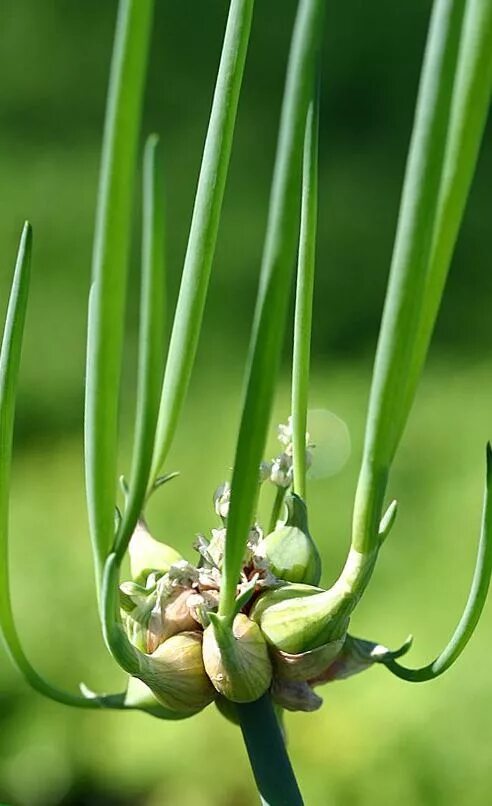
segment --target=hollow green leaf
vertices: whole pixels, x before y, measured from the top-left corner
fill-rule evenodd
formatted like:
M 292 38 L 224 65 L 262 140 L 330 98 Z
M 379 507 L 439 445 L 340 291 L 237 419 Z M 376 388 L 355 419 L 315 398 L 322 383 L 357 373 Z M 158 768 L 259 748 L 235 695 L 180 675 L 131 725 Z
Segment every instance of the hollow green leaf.
M 260 283 L 247 367 L 243 408 L 235 456 L 219 611 L 222 618 L 229 619 L 234 610 L 235 594 L 249 529 L 253 520 L 258 488 L 258 468 L 263 455 L 284 335 L 299 228 L 299 205 L 301 185 L 303 142 L 308 108 L 311 97 L 321 36 L 324 7 L 322 0 L 303 0 L 299 6 L 292 42 L 281 119 Z
M 175 313 L 164 377 L 152 473 L 152 480 L 157 477 L 165 461 L 175 433 L 189 383 L 201 328 L 209 280 L 215 248 L 232 145 L 237 110 L 252 20 L 254 0 L 231 0 L 229 13 L 198 183 L 179 296 Z
M 164 195 L 158 137 L 153 135 L 147 140 L 144 156 L 143 185 L 143 230 L 138 375 L 136 416 L 132 466 L 124 515 L 117 537 L 116 552 L 121 559 L 125 551 L 143 507 L 149 482 L 158 412 L 163 363 L 165 274 L 164 257 L 165 244 L 164 221 Z
M 307 118 L 304 146 L 300 234 L 296 289 L 292 377 L 292 401 L 291 405 L 292 423 L 293 474 L 293 489 L 304 501 L 306 497 L 306 437 L 309 384 L 311 339 L 317 224 L 318 190 L 318 158 L 319 92 L 315 92 L 315 98 L 310 105 Z
M 268 531 L 271 532 L 275 529 L 278 521 L 281 517 L 282 511 L 284 506 L 284 502 L 287 491 L 287 488 L 278 486 L 276 490 L 275 497 L 273 503 L 272 510 L 269 523 Z
M 403 429 L 407 374 L 420 324 L 433 235 L 437 214 L 453 87 L 465 0 L 436 0 L 433 9 L 421 77 L 414 123 L 406 171 L 389 280 L 374 368 L 367 420 L 363 460 L 356 496 L 353 530 L 353 547 L 359 551 L 365 551 L 378 542 L 378 530 L 388 472 Z
M 87 501 L 97 580 L 99 587 L 104 561 L 113 541 L 116 485 L 118 410 L 123 341 L 125 299 L 135 165 L 154 0 L 120 0 L 108 94 L 94 243 L 92 284 L 90 293 L 87 355 L 85 417 L 85 456 Z
M 258 491 L 258 469 L 264 450 L 283 338 L 297 242 L 303 143 L 308 108 L 312 90 L 321 37 L 325 0 L 300 0 L 291 44 L 275 165 L 261 275 L 245 380 L 244 402 L 235 456 L 219 608 L 219 617 L 225 625 L 231 625 L 234 617 L 236 589 Z M 236 708 L 261 800 L 265 804 L 285 803 L 302 804 L 302 798 L 288 758 L 280 725 L 267 694 L 259 700 Z
M 31 686 L 40 693 L 60 703 L 85 708 L 122 707 L 118 695 L 100 696 L 95 695 L 92 700 L 56 688 L 43 678 L 33 667 L 25 654 L 17 632 L 11 602 L 8 546 L 9 542 L 9 505 L 13 438 L 16 394 L 30 279 L 32 232 L 30 225 L 26 223 L 22 231 L 7 313 L 0 355 L 0 625 L 7 651 L 13 663 Z
M 466 204 L 478 157 L 479 150 L 489 110 L 492 88 L 492 2 L 488 0 L 468 0 L 464 20 L 450 118 L 450 122 L 437 212 L 419 326 L 416 333 L 411 360 L 407 368 L 406 399 L 402 417 L 406 417 L 411 405 L 428 349 Z
M 108 649 L 113 657 L 123 670 L 132 676 L 136 676 L 141 668 L 139 660 L 141 653 L 130 642 L 121 623 L 120 613 L 119 576 L 121 561 L 116 553 L 111 553 L 106 559 L 103 570 L 101 591 L 102 611 L 102 620 L 103 635 Z

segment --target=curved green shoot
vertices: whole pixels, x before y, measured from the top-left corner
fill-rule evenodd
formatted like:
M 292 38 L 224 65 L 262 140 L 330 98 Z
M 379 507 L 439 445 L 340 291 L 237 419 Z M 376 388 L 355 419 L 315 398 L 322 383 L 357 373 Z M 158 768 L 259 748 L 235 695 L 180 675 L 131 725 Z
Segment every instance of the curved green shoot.
M 429 664 L 419 669 L 410 669 L 401 665 L 394 660 L 383 661 L 387 668 L 398 677 L 411 682 L 423 682 L 436 678 L 450 668 L 459 657 L 472 637 L 481 615 L 488 593 L 492 571 L 492 449 L 489 442 L 487 446 L 486 459 L 486 485 L 482 525 L 477 557 L 471 588 L 463 614 L 448 644 L 435 660 Z
M 124 671 L 133 676 L 137 675 L 140 669 L 140 653 L 130 642 L 121 623 L 119 612 L 119 574 L 121 561 L 116 553 L 111 553 L 106 560 L 103 571 L 101 595 L 102 605 L 102 621 L 103 633 L 106 644 L 112 656 Z
M 93 255 L 93 273 L 89 304 L 85 416 L 85 457 L 87 502 L 97 581 L 99 590 L 104 561 L 113 541 L 115 504 L 116 500 L 118 416 L 128 256 L 130 235 L 133 187 L 145 73 L 148 53 L 154 0 L 120 0 L 108 95 Z
M 102 614 L 103 632 L 106 643 L 111 654 L 121 668 L 131 676 L 140 677 L 144 659 L 147 657 L 131 644 L 121 623 L 119 612 L 120 606 L 118 585 L 121 560 L 116 553 L 111 553 L 106 560 L 103 573 L 102 594 L 103 610 Z M 156 701 L 154 705 L 126 703 L 126 692 L 122 695 L 118 695 L 118 699 L 123 698 L 123 702 L 118 706 L 122 709 L 138 710 L 158 718 L 166 720 L 175 720 L 184 718 L 175 712 L 169 710 Z M 110 703 L 112 698 L 108 697 Z
M 405 422 L 404 418 L 407 367 L 412 356 L 420 322 L 438 203 L 457 57 L 465 0 L 436 0 L 432 13 L 417 103 L 414 125 L 406 171 L 390 275 L 375 362 L 368 412 L 362 465 L 355 501 L 352 543 L 356 551 L 365 552 L 377 545 L 379 524 L 388 474 Z
M 231 0 L 229 13 L 198 183 L 181 284 L 173 325 L 163 383 L 151 481 L 156 479 L 167 457 L 175 432 L 186 394 L 196 353 L 215 248 L 230 157 L 239 98 L 251 26 L 254 0 Z
M 317 226 L 318 188 L 319 91 L 310 105 L 307 118 L 304 145 L 301 212 L 301 219 L 295 305 L 291 411 L 292 419 L 293 476 L 293 491 L 304 500 L 306 499 L 306 435 L 309 385 L 312 318 Z
M 292 41 L 280 126 L 259 290 L 249 354 L 242 416 L 235 455 L 219 611 L 220 617 L 230 620 L 234 607 L 236 589 L 248 534 L 253 519 L 258 487 L 258 470 L 264 449 L 285 330 L 287 308 L 291 290 L 292 271 L 297 245 L 303 145 L 308 107 L 310 102 L 321 38 L 324 4 L 323 0 L 302 0 L 299 6 Z
M 158 413 L 163 360 L 162 356 L 164 339 L 164 276 L 165 272 L 164 259 L 165 240 L 164 223 L 164 195 L 158 137 L 152 134 L 147 141 L 144 154 L 143 179 L 143 230 L 138 374 L 135 431 L 132 464 L 126 506 L 115 544 L 115 551 L 121 561 L 144 505 L 150 474 Z
M 11 601 L 8 547 L 9 525 L 9 504 L 16 393 L 29 288 L 32 241 L 32 229 L 27 221 L 22 231 L 9 301 L 0 355 L 0 625 L 6 647 L 12 661 L 32 688 L 47 697 L 60 703 L 85 708 L 123 708 L 120 695 L 95 696 L 90 701 L 82 696 L 59 690 L 48 682 L 34 669 L 24 652 L 16 629 Z

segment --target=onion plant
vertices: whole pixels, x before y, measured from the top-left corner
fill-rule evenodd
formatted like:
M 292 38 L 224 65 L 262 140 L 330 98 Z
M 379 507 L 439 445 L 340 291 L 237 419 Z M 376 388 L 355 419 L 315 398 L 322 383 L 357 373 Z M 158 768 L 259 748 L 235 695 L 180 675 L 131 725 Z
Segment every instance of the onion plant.
M 431 15 L 385 303 L 374 366 L 361 468 L 355 498 L 352 534 L 346 562 L 338 579 L 328 590 L 320 587 L 321 561 L 309 529 L 305 478 L 313 449 L 306 434 L 312 309 L 316 248 L 319 92 L 324 0 L 299 0 L 289 57 L 257 299 L 244 380 L 243 401 L 231 478 L 217 489 L 214 499 L 218 522 L 210 538 L 198 537 L 194 565 L 151 535 L 145 519 L 146 502 L 164 484 L 163 496 L 173 491 L 166 459 L 180 420 L 197 349 L 215 248 L 255 0 L 231 0 L 171 336 L 164 362 L 165 262 L 164 190 L 158 136 L 148 137 L 143 154 L 143 207 L 138 375 L 132 463 L 128 479 L 118 481 L 118 421 L 132 208 L 146 68 L 153 17 L 153 0 L 121 0 L 117 21 L 104 131 L 89 303 L 85 420 L 85 473 L 88 514 L 101 626 L 108 650 L 128 676 L 126 691 L 110 694 L 64 692 L 40 676 L 24 653 L 11 608 L 8 551 L 9 495 L 15 400 L 30 277 L 32 232 L 27 222 L 22 232 L 0 355 L 0 625 L 11 658 L 33 689 L 59 702 L 86 709 L 136 709 L 160 719 L 186 719 L 214 702 L 224 716 L 240 726 L 262 801 L 271 805 L 303 803 L 287 753 L 281 717 L 284 710 L 314 710 L 322 704 L 316 687 L 364 670 L 375 663 L 406 680 L 418 682 L 436 678 L 458 658 L 473 633 L 484 605 L 492 569 L 491 448 L 487 448 L 485 503 L 475 573 L 463 615 L 449 642 L 434 660 L 419 670 L 402 665 L 398 658 L 409 650 L 409 640 L 395 652 L 349 633 L 350 618 L 369 583 L 382 546 L 395 522 L 396 502 L 385 504 L 392 464 L 415 397 L 474 172 L 489 105 L 492 83 L 492 0 L 435 0 Z M 279 429 L 280 455 L 267 463 L 264 454 L 293 284 L 295 292 L 291 419 Z M 275 487 L 275 501 L 269 525 L 256 522 L 258 499 L 264 485 Z M 129 553 L 131 580 L 121 581 L 120 568 Z M 125 503 L 119 506 L 118 483 Z

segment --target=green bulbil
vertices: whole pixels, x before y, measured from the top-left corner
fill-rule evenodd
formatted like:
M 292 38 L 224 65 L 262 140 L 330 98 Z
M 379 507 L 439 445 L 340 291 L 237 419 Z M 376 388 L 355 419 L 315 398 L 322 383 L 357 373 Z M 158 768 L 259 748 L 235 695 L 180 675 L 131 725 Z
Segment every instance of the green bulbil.
M 134 710 L 140 710 L 150 714 L 160 719 L 173 720 L 178 720 L 186 718 L 193 715 L 193 713 L 182 713 L 164 707 L 155 696 L 149 687 L 141 680 L 135 677 L 130 677 L 125 697 L 125 707 Z
M 264 538 L 258 549 L 267 559 L 271 570 L 278 578 L 295 583 L 302 583 L 310 585 L 318 585 L 321 575 L 321 559 L 314 542 L 309 532 L 306 505 L 299 496 L 292 494 L 286 498 L 286 505 L 288 509 L 288 516 L 284 525 L 276 529 Z
M 344 637 L 347 629 L 350 615 L 358 601 L 374 565 L 377 555 L 377 549 L 371 553 L 364 554 L 351 548 L 344 568 L 338 580 L 330 589 L 307 596 L 282 597 L 282 588 L 278 589 L 276 599 L 262 606 L 258 605 L 259 610 L 254 616 L 268 642 L 277 649 L 287 653 L 296 654 L 307 652 Z
M 340 654 L 346 641 L 346 635 L 314 649 L 304 652 L 294 654 L 277 650 L 272 653 L 272 659 L 275 673 L 280 679 L 295 682 L 310 680 L 321 674 L 330 667 Z
M 172 565 L 182 560 L 181 555 L 171 547 L 153 538 L 144 522 L 141 518 L 138 522 L 129 544 L 129 554 L 132 579 L 143 583 L 152 571 L 167 573 Z
M 151 690 L 160 704 L 170 711 L 176 712 L 184 717 L 200 711 L 215 699 L 216 693 L 205 671 L 202 656 L 202 633 L 189 631 L 180 633 L 171 637 L 157 648 L 153 654 L 142 656 L 140 678 Z
M 267 609 L 280 602 L 290 599 L 307 597 L 324 592 L 322 588 L 300 583 L 287 583 L 280 587 L 268 590 L 257 599 L 254 604 L 249 615 L 256 623 L 260 623 L 262 615 Z
M 265 609 L 260 619 L 260 628 L 267 641 L 277 649 L 287 653 L 297 654 L 307 652 L 344 636 L 348 625 L 348 617 L 344 615 L 345 596 L 334 588 L 312 596 L 288 599 L 279 602 Z
M 204 632 L 203 643 L 203 658 L 206 671 L 217 692 L 227 699 L 239 703 L 252 702 L 260 698 L 269 688 L 272 678 L 272 668 L 266 643 L 257 624 L 250 620 L 245 614 L 240 613 L 235 617 L 231 630 L 220 621 L 215 614 L 210 614 L 211 623 Z

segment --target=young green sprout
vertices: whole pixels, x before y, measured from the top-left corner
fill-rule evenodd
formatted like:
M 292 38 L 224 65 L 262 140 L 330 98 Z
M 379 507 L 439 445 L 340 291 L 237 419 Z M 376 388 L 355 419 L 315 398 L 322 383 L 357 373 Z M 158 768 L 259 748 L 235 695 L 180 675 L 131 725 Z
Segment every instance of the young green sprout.
M 98 696 L 82 685 L 80 694 L 61 691 L 38 675 L 24 653 L 12 613 L 8 564 L 9 493 L 16 390 L 29 285 L 32 237 L 29 223 L 23 229 L 7 313 L 0 359 L 0 624 L 11 659 L 34 689 L 57 701 L 82 708 L 137 709 L 162 719 L 184 719 L 212 704 L 242 729 L 261 799 L 270 805 L 303 803 L 286 751 L 280 720 L 282 709 L 312 711 L 322 706 L 317 687 L 350 676 L 378 663 L 405 680 L 424 681 L 439 676 L 458 658 L 473 633 L 485 602 L 492 569 L 492 452 L 488 446 L 485 503 L 477 563 L 468 602 L 451 640 L 435 660 L 418 670 L 405 667 L 397 660 L 410 648 L 410 640 L 396 651 L 350 635 L 350 619 L 370 580 L 384 542 L 395 521 L 396 503 L 384 504 L 393 460 L 406 424 L 428 348 L 475 167 L 492 89 L 492 0 L 435 0 L 430 22 L 387 293 L 374 367 L 361 469 L 355 500 L 351 545 L 340 578 L 328 589 L 320 588 L 321 562 L 308 519 L 305 478 L 314 448 L 306 434 L 316 234 L 320 52 L 325 0 L 299 0 L 288 65 L 258 295 L 245 377 L 245 391 L 231 480 L 218 488 L 213 500 L 218 522 L 209 537 L 198 536 L 194 564 L 151 535 L 145 519 L 146 502 L 163 484 L 170 495 L 172 474 L 162 475 L 183 407 L 196 352 L 215 247 L 253 12 L 253 0 L 231 0 L 179 293 L 165 367 L 162 360 L 165 289 L 165 221 L 158 137 L 148 138 L 143 157 L 143 223 L 137 399 L 132 464 L 128 482 L 122 482 L 125 504 L 117 518 L 117 430 L 132 203 L 143 95 L 154 5 L 152 0 L 121 0 L 111 69 L 104 136 L 89 306 L 85 423 L 86 492 L 102 633 L 110 653 L 129 677 L 125 692 Z M 281 447 L 277 458 L 265 462 L 264 455 L 297 255 L 291 417 L 279 430 Z M 261 488 L 275 489 L 270 522 L 258 524 L 256 512 Z M 119 568 L 129 554 L 131 579 L 121 581 Z

